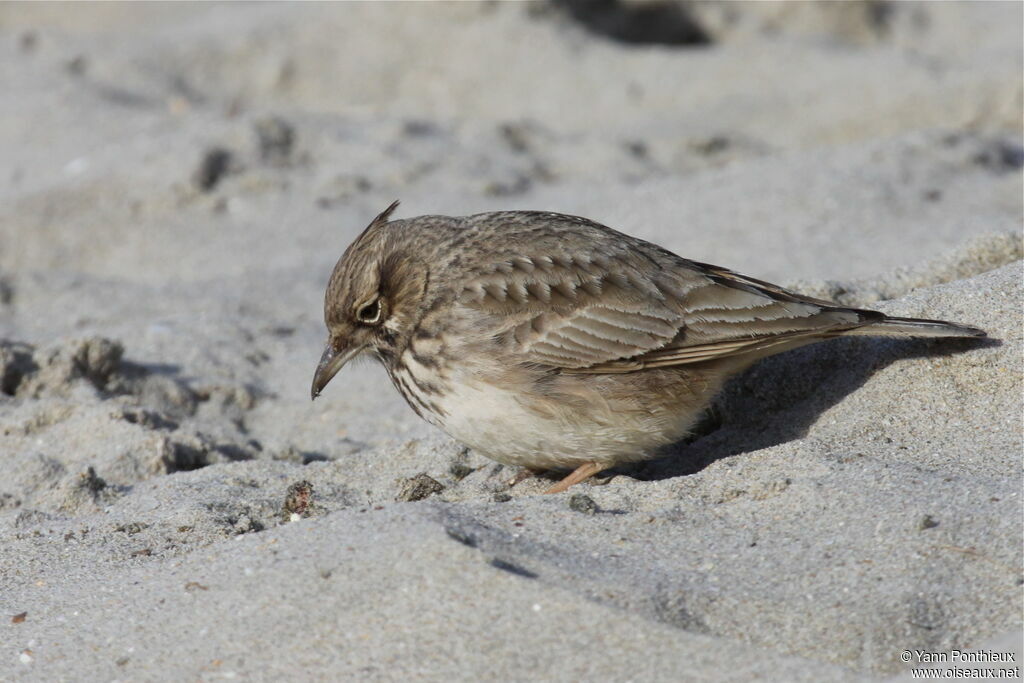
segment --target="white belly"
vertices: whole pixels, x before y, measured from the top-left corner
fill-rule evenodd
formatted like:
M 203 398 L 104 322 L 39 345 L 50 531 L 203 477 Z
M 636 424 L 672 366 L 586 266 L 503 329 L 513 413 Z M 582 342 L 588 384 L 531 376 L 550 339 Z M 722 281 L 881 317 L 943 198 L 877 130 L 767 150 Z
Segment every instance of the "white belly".
M 657 448 L 682 438 L 693 422 L 688 416 L 636 413 L 626 414 L 591 410 L 587 415 L 564 411 L 547 417 L 525 407 L 524 403 L 529 397 L 481 382 L 455 384 L 438 404 L 447 413 L 443 418 L 430 420 L 452 437 L 488 457 L 504 464 L 542 469 L 574 469 L 585 462 L 599 462 L 609 465 L 655 458 Z
M 533 377 L 517 372 L 502 374 L 491 369 L 464 365 L 444 377 L 416 362 L 412 353 L 402 356 L 403 367 L 393 375 L 394 383 L 417 413 L 461 443 L 500 463 L 539 469 L 573 469 L 590 461 L 610 466 L 649 459 L 660 455 L 659 449 L 683 438 L 699 416 L 703 404 L 700 400 L 672 401 L 620 391 L 610 391 L 596 379 L 589 382 L 566 377 L 562 384 L 548 385 L 548 394 L 539 396 Z M 696 382 L 703 392 L 713 385 L 706 382 Z M 553 400 L 552 395 L 563 396 L 565 400 Z

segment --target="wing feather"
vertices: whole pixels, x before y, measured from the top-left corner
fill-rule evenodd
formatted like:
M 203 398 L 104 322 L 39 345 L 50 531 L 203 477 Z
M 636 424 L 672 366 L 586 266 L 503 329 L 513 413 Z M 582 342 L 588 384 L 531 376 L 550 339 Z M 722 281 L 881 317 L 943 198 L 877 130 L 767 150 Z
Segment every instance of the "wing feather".
M 573 253 L 549 242 L 532 247 L 534 251 L 507 256 L 482 267 L 466 281 L 460 303 L 492 316 L 494 338 L 519 362 L 545 365 L 571 372 L 617 373 L 711 361 L 721 358 L 787 348 L 814 338 L 826 337 L 876 321 L 882 314 L 839 307 L 719 267 L 685 260 L 655 246 L 602 228 L 605 232 L 586 234 L 590 252 Z

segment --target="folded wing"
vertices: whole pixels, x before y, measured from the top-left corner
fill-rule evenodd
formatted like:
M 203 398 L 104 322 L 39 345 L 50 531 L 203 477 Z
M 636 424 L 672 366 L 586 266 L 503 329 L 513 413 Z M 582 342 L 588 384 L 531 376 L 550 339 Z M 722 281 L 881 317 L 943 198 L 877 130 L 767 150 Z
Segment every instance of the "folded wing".
M 631 372 L 648 368 L 700 363 L 727 357 L 787 348 L 810 338 L 830 336 L 881 320 L 884 316 L 875 312 L 837 307 L 718 267 L 689 261 L 642 242 L 637 244 L 605 245 L 586 254 L 548 249 L 544 253 L 515 255 L 475 274 L 460 297 L 464 304 L 495 315 L 503 324 L 495 340 L 520 362 L 549 366 L 572 372 L 603 373 Z

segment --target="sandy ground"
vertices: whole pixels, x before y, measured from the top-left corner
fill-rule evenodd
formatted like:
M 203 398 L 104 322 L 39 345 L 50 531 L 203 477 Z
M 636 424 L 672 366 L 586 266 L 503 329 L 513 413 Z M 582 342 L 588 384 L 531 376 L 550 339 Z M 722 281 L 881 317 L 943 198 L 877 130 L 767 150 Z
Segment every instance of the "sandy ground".
M 643 3 L 606 15 L 578 4 L 396 4 L 377 5 L 0 5 L 0 538 L 0 680 L 481 680 L 865 680 L 908 673 L 901 651 L 986 647 L 1021 653 L 1022 558 L 1022 8 L 1018 3 L 679 5 L 655 22 L 642 22 Z M 532 207 L 581 214 L 701 260 L 841 301 L 901 315 L 950 319 L 985 328 L 991 342 L 842 339 L 768 359 L 729 385 L 700 436 L 675 456 L 546 497 L 542 479 L 506 489 L 510 472 L 453 442 L 416 418 L 372 362 L 346 368 L 317 403 L 309 403 L 309 381 L 324 340 L 321 295 L 333 262 L 369 219 L 397 197 L 401 216 Z M 673 31 L 682 16 L 700 27 L 702 46 L 623 43 Z

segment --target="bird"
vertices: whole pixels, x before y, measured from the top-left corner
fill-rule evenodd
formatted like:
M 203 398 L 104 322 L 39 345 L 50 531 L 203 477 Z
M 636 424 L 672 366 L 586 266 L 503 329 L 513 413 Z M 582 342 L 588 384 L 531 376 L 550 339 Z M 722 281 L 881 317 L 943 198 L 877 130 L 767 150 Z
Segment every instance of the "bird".
M 548 470 L 569 473 L 544 493 L 558 493 L 611 467 L 660 457 L 668 447 L 687 438 L 727 379 L 767 356 L 839 336 L 985 337 L 981 329 L 946 321 L 896 317 L 809 297 L 722 267 L 685 259 L 663 248 L 579 216 L 539 211 L 498 211 L 459 217 L 432 215 L 391 221 L 397 200 L 375 218 L 347 248 L 332 271 L 325 291 L 324 317 L 329 339 L 315 370 L 310 394 L 314 400 L 347 362 L 364 353 L 378 358 L 395 387 L 415 414 L 486 457 L 521 469 L 513 481 Z

